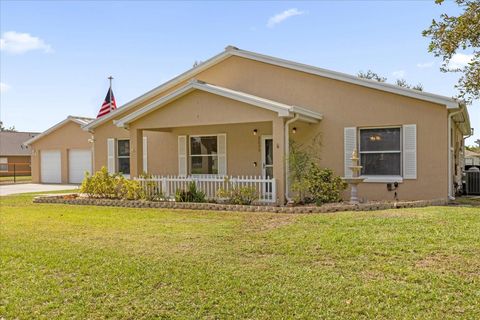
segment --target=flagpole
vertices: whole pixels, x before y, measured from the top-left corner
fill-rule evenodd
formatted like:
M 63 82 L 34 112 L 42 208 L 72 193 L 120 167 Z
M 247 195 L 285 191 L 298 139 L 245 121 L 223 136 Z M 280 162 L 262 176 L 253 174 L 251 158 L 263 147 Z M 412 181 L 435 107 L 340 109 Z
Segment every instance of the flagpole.
M 108 77 L 110 84 L 109 95 L 110 107 L 110 111 L 112 111 L 113 110 L 112 105 L 112 83 L 113 77 L 111 76 Z

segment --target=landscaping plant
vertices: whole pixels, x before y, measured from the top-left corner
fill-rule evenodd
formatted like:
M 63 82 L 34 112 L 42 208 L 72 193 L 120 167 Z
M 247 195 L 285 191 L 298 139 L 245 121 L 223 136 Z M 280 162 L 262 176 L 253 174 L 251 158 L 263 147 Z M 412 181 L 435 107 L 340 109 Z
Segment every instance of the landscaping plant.
M 196 185 L 194 181 L 190 182 L 187 190 L 177 190 L 175 197 L 175 201 L 180 202 L 194 202 L 199 203 L 206 202 L 206 196 L 204 192 L 200 190 L 198 190 Z
M 315 162 L 311 153 L 305 151 L 292 141 L 290 150 L 289 161 L 291 188 L 296 194 L 294 200 L 297 203 L 313 203 L 320 205 L 325 203 L 338 202 L 342 200 L 341 193 L 346 189 L 347 185 L 339 176 L 336 176 L 332 170 L 328 168 L 322 168 Z
M 220 188 L 217 194 L 220 198 L 224 198 L 226 202 L 230 204 L 243 205 L 251 205 L 254 201 L 258 199 L 257 190 L 253 187 L 243 186 L 245 187 L 233 187 L 229 189 Z

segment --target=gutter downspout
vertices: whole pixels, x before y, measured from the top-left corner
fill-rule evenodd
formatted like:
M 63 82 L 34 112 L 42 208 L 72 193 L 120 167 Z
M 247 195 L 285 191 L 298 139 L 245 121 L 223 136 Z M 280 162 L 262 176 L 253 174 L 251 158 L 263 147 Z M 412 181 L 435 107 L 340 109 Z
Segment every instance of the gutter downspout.
M 286 197 L 288 203 L 292 201 L 289 195 L 289 189 L 290 185 L 289 180 L 289 125 L 294 122 L 298 120 L 301 116 L 298 114 L 294 114 L 294 117 L 285 122 L 284 128 L 285 134 L 285 191 L 285 199 Z
M 453 116 L 463 112 L 462 108 L 460 106 L 460 110 L 449 114 L 448 117 L 448 197 L 450 200 L 454 200 L 455 198 L 453 191 L 453 186 L 452 167 L 452 155 L 453 151 L 452 138 L 452 126 Z

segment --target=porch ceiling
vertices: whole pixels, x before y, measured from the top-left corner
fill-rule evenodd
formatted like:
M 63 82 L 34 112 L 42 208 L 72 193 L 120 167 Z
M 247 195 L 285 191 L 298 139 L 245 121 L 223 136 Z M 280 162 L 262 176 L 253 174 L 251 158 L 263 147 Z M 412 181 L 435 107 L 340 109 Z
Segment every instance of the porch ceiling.
M 187 94 L 193 91 L 198 90 L 239 101 L 254 106 L 272 111 L 277 112 L 279 117 L 291 117 L 298 115 L 300 121 L 315 123 L 322 119 L 321 114 L 299 106 L 292 106 L 246 93 L 210 84 L 193 79 L 183 86 L 169 94 L 122 118 L 114 122 L 119 127 L 128 128 L 130 123 L 145 116 L 150 113 Z

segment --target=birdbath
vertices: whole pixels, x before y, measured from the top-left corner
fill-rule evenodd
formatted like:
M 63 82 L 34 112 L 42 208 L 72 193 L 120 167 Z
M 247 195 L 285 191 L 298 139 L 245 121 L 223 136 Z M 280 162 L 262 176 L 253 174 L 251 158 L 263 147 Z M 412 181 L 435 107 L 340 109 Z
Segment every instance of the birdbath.
M 352 153 L 352 157 L 349 159 L 352 161 L 352 165 L 348 167 L 352 172 L 352 176 L 350 177 L 344 177 L 343 180 L 349 184 L 351 188 L 351 192 L 349 204 L 358 204 L 359 202 L 357 192 L 357 186 L 364 181 L 365 178 L 360 177 L 360 173 L 362 166 L 359 165 L 359 159 L 358 154 L 356 148 Z

